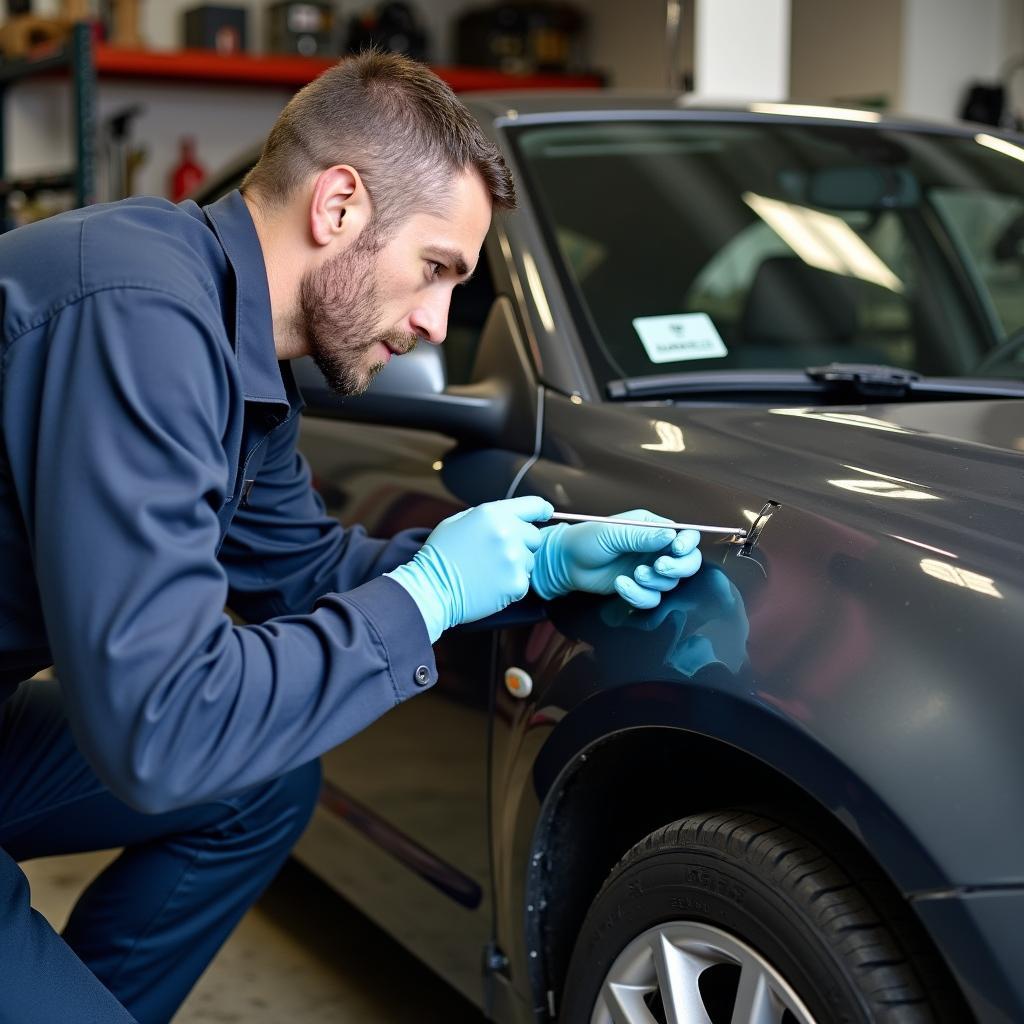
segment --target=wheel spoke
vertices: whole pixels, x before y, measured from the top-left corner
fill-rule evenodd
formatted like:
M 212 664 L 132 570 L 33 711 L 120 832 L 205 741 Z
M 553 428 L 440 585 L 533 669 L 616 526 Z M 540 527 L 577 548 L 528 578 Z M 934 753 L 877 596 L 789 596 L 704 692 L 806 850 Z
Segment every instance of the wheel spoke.
M 746 962 L 742 966 L 738 988 L 730 1024 L 779 1024 L 783 1011 L 773 996 L 767 975 L 756 963 Z
M 602 994 L 603 1001 L 611 1016 L 613 1024 L 657 1024 L 644 999 L 653 990 L 650 985 L 632 985 L 621 983 L 609 982 L 604 987 Z
M 781 1024 L 788 1010 L 795 1024 L 817 1024 L 798 994 L 763 955 L 736 936 L 714 926 L 697 921 L 676 921 L 657 924 L 636 936 L 621 950 L 609 969 L 593 1008 L 589 1024 L 712 1024 L 709 1009 L 731 999 L 730 985 L 735 985 L 730 1024 Z M 711 970 L 707 978 L 704 993 L 701 988 L 702 976 Z
M 712 1024 L 700 996 L 698 981 L 700 973 L 710 965 L 708 961 L 692 953 L 687 952 L 674 945 L 665 934 L 658 934 L 652 944 L 652 953 L 667 1024 Z

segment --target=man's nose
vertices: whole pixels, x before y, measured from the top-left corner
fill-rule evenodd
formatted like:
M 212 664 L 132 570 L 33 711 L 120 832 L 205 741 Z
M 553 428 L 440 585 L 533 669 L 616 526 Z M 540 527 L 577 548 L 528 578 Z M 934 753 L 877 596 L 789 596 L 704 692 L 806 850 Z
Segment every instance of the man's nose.
M 412 330 L 424 340 L 435 345 L 443 342 L 447 332 L 447 322 L 449 307 L 449 301 L 446 296 L 443 300 L 425 304 L 417 308 L 410 316 L 410 325 Z

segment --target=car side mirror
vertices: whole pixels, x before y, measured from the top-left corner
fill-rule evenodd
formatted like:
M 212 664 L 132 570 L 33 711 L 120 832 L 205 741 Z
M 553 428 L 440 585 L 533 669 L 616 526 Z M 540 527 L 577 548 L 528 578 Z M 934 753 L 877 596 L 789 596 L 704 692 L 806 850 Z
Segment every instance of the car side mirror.
M 435 431 L 466 442 L 529 452 L 533 451 L 536 409 L 536 386 L 532 368 L 509 298 L 500 295 L 492 306 L 481 334 L 470 384 L 447 387 L 444 360 L 439 347 L 420 342 L 410 353 L 392 358 L 364 395 L 343 397 L 333 395 L 311 358 L 298 359 L 293 369 L 310 414 L 362 422 Z
M 420 341 L 411 351 L 400 357 L 393 357 L 374 380 L 368 392 L 377 399 L 390 398 L 437 396 L 444 392 L 446 385 L 446 372 L 443 357 L 438 348 Z M 356 398 L 342 398 L 332 393 L 320 371 L 311 357 L 304 357 L 293 364 L 294 373 L 308 407 L 312 409 L 334 410 L 339 403 L 356 401 Z

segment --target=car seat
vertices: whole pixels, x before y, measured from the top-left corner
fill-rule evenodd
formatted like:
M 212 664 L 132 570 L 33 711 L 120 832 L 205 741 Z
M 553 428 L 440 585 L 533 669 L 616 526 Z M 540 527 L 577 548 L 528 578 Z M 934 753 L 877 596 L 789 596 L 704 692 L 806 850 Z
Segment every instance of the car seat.
M 860 302 L 878 301 L 882 286 L 853 277 L 834 273 L 808 264 L 797 257 L 782 256 L 766 258 L 757 270 L 740 316 L 738 336 L 733 354 L 741 364 L 777 367 L 800 366 L 835 361 L 860 362 L 885 362 L 881 349 L 863 343 L 859 336 L 860 322 L 858 308 Z

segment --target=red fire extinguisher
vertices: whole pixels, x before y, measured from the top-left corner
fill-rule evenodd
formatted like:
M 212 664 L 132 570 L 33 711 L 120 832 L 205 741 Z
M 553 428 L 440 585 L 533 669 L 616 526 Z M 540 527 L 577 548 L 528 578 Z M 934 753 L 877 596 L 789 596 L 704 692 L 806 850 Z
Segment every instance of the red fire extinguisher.
M 183 137 L 180 143 L 180 157 L 179 162 L 170 173 L 169 195 L 173 202 L 179 202 L 192 193 L 205 177 L 205 169 L 195 160 L 195 143 L 192 137 Z

